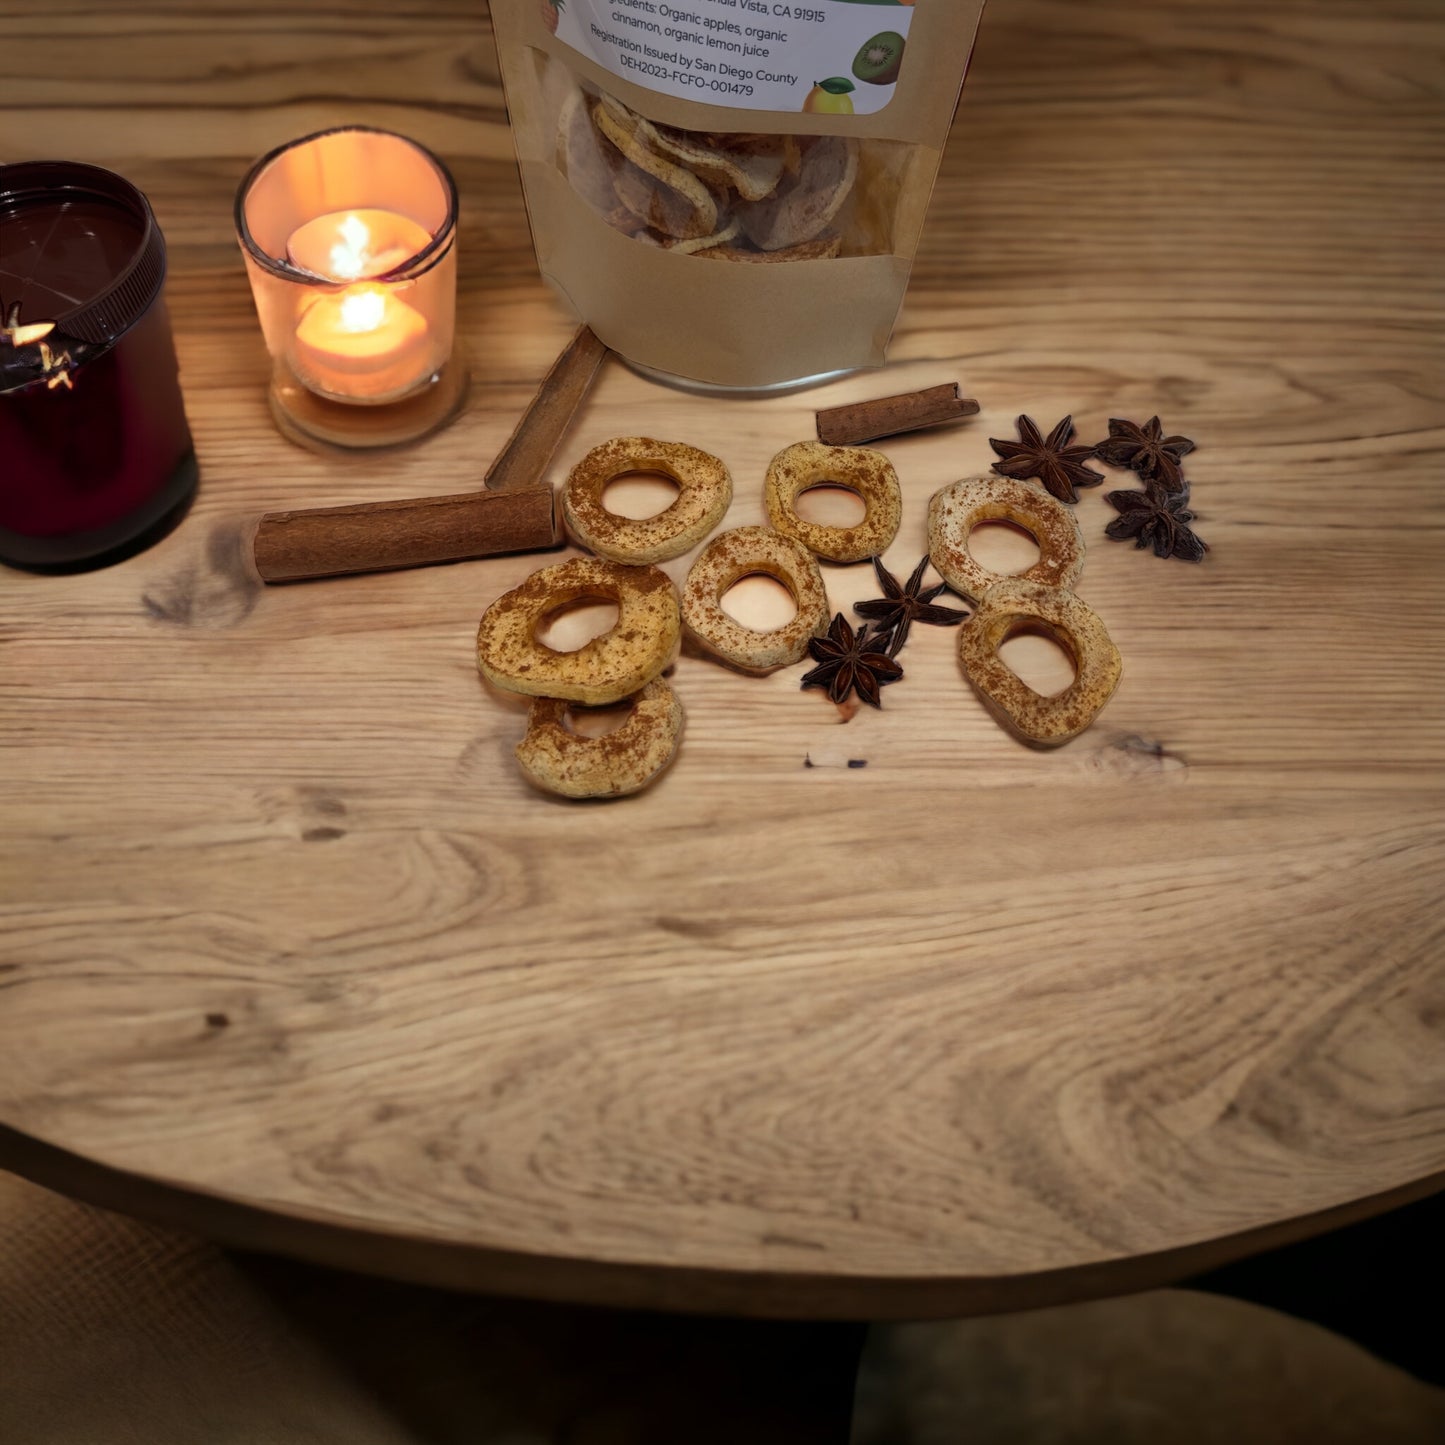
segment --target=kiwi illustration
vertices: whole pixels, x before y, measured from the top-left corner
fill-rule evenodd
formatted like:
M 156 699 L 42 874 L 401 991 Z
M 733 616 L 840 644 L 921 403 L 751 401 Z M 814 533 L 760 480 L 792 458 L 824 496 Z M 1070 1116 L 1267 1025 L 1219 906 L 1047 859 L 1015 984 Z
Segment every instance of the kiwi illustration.
M 905 38 L 896 32 L 886 31 L 874 36 L 861 47 L 852 65 L 852 74 L 864 82 L 881 85 L 893 84 L 897 79 L 905 45 Z

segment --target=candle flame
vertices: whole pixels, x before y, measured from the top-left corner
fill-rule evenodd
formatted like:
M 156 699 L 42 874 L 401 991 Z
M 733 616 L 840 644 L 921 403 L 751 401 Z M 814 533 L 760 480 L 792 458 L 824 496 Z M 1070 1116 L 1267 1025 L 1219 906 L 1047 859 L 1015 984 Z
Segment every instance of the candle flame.
M 337 228 L 341 239 L 330 249 L 330 264 L 332 274 L 340 279 L 357 279 L 368 269 L 372 259 L 370 251 L 371 231 L 364 221 L 354 213 L 347 216 Z
M 374 331 L 382 325 L 386 311 L 386 294 L 376 287 L 352 290 L 343 297 L 340 307 L 341 328 L 350 333 L 361 333 Z

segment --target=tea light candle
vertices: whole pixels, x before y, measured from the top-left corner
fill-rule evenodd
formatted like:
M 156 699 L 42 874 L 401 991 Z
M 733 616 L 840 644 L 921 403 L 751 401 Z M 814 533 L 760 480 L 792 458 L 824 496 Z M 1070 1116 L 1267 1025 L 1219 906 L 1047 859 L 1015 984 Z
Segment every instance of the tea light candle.
M 295 357 L 298 373 L 318 390 L 333 395 L 367 400 L 405 394 L 428 374 L 430 352 L 427 320 L 384 284 L 354 284 L 338 295 L 321 296 L 303 312 L 296 332 Z M 406 216 L 375 208 L 324 215 L 302 225 L 289 238 L 286 252 L 293 265 L 328 280 L 361 282 L 402 268 L 431 242 L 430 232 Z
M 429 368 L 429 330 L 425 318 L 399 298 L 380 286 L 358 285 L 336 296 L 322 296 L 305 311 L 296 330 L 294 355 L 299 372 L 320 389 L 334 396 L 373 398 L 406 393 Z
M 256 164 L 237 194 L 237 228 L 273 366 L 271 405 L 282 430 L 298 440 L 350 447 L 392 445 L 421 436 L 453 415 L 460 401 L 465 373 L 451 362 L 454 341 L 457 197 L 453 181 L 441 162 L 411 141 L 390 133 L 358 127 L 322 133 L 284 147 Z

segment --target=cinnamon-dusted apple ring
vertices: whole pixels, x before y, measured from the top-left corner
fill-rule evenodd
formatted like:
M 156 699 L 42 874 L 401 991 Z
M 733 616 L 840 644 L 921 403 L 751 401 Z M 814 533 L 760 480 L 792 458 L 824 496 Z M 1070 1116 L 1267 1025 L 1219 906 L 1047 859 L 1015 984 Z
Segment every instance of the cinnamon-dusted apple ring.
M 984 592 L 975 614 L 961 625 L 958 656 L 965 674 L 986 705 L 1009 731 L 1031 745 L 1046 747 L 1064 744 L 1089 726 L 1113 694 L 1122 672 L 1121 657 L 1098 616 L 1072 592 L 1008 577 Z M 1057 695 L 1045 697 L 1028 686 L 999 656 L 999 647 L 1012 636 L 1033 631 L 1050 637 L 1070 655 L 1076 671 L 1075 682 Z
M 618 729 L 599 737 L 580 736 L 563 725 L 570 704 L 557 699 L 539 698 L 531 705 L 527 733 L 514 751 L 524 775 L 539 788 L 570 798 L 614 797 L 637 792 L 649 784 L 675 756 L 683 730 L 684 712 L 679 699 L 664 679 L 656 678 L 631 699 L 632 712 Z
M 562 489 L 562 509 L 568 529 L 577 540 L 601 556 L 617 562 L 645 564 L 671 559 L 691 549 L 718 525 L 732 501 L 732 482 L 727 468 L 717 457 L 685 444 L 642 437 L 614 438 L 592 449 L 573 468 Z M 603 504 L 604 489 L 618 476 L 638 472 L 658 472 L 678 483 L 679 495 L 667 509 L 649 519 L 633 520 L 608 511 Z
M 682 618 L 690 634 L 729 665 L 760 676 L 796 662 L 807 655 L 809 639 L 826 631 L 829 613 L 826 589 L 815 559 L 802 544 L 767 528 L 749 525 L 725 532 L 713 539 L 694 562 L 682 590 Z M 741 578 L 759 574 L 770 576 L 786 587 L 794 599 L 797 614 L 784 626 L 764 632 L 748 628 L 725 613 L 720 598 Z
M 954 591 L 974 602 L 1008 575 L 988 570 L 973 557 L 968 547 L 969 534 L 980 522 L 1003 520 L 1027 532 L 1038 543 L 1040 559 L 1019 575 L 1017 580 L 1069 589 L 1082 573 L 1086 547 L 1074 512 L 1036 483 L 989 475 L 955 482 L 935 493 L 930 502 L 928 518 L 929 554 L 935 568 Z
M 498 687 L 512 692 L 600 706 L 612 703 L 641 690 L 671 662 L 680 639 L 680 617 L 676 593 L 668 576 L 654 567 L 630 567 L 591 557 L 580 557 L 540 569 L 494 602 L 481 619 L 477 642 L 478 668 L 484 677 Z M 544 618 L 571 603 L 584 600 L 614 601 L 620 615 L 612 628 L 573 652 L 559 652 L 540 642 L 534 634 Z
M 778 531 L 798 541 L 818 556 L 839 563 L 857 562 L 883 553 L 897 535 L 902 513 L 901 490 L 895 469 L 882 453 L 862 447 L 834 447 L 807 441 L 792 445 L 776 455 L 768 468 L 765 485 L 765 502 L 770 521 Z M 815 485 L 832 483 L 856 493 L 865 502 L 865 519 L 854 527 L 831 527 L 804 521 L 793 508 L 799 495 Z

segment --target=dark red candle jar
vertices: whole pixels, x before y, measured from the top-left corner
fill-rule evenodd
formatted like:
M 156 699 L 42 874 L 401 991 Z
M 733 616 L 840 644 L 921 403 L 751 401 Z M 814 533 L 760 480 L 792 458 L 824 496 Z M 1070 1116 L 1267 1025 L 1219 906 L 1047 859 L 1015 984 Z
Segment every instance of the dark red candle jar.
M 37 571 L 71 570 L 120 560 L 164 533 L 184 513 L 197 485 L 198 468 L 180 391 L 178 368 L 163 292 L 166 264 L 165 242 L 145 197 L 124 179 L 98 167 L 76 163 L 33 162 L 0 166 L 0 562 Z

